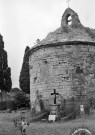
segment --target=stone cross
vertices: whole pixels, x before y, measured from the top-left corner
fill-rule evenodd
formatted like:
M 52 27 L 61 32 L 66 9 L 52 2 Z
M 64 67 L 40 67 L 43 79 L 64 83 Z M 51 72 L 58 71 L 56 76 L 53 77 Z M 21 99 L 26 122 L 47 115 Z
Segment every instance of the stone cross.
M 65 1 L 67 2 L 69 8 L 69 4 L 70 0 Z
M 56 89 L 54 89 L 54 93 L 51 93 L 51 95 L 55 95 L 54 100 L 54 104 L 56 104 L 56 95 L 59 95 L 59 93 L 56 93 Z

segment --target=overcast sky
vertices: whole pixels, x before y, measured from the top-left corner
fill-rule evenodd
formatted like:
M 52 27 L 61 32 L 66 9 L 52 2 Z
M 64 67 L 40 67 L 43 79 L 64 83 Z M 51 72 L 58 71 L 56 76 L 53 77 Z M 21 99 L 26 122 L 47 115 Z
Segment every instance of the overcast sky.
M 12 72 L 12 87 L 19 87 L 19 77 L 22 64 L 23 60 L 24 52 L 26 46 L 32 47 L 38 38 L 41 39 L 45 38 L 48 33 L 53 31 L 60 27 L 62 14 L 63 14 L 65 10 L 68 6 L 67 5 L 66 0 L 0 0 L 0 33 L 2 34 L 5 44 L 5 50 L 7 51 L 8 55 L 8 64 L 11 68 Z M 92 27 L 90 28 L 95 28 L 95 0 L 71 0 L 70 3 L 70 8 L 71 8 L 78 13 L 81 23 L 85 26 Z

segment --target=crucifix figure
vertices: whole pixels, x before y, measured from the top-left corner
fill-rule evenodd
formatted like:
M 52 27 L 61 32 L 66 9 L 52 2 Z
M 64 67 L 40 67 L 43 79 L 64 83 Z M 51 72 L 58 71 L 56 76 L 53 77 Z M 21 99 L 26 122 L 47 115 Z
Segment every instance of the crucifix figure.
M 51 93 L 51 95 L 54 95 L 54 104 L 56 104 L 56 99 L 57 97 L 55 96 L 60 94 L 58 93 L 56 93 L 56 89 L 54 89 L 54 93 Z
M 70 0 L 65 1 L 67 2 L 68 6 L 69 9 L 69 4 Z

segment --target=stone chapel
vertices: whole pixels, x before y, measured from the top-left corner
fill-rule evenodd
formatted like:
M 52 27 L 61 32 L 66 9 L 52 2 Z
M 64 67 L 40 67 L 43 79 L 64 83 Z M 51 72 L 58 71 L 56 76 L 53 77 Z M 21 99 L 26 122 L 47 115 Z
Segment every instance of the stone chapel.
M 91 97 L 95 97 L 95 29 L 87 28 L 89 27 L 84 27 L 81 23 L 77 14 L 77 13 L 70 8 L 67 8 L 63 14 L 62 17 L 61 21 L 61 25 L 58 29 L 53 32 L 49 33 L 46 38 L 41 41 L 39 41 L 36 45 L 32 47 L 29 53 L 29 59 L 30 81 L 30 95 L 31 105 L 36 102 L 35 101 L 38 94 L 40 97 L 44 102 L 44 104 L 48 106 L 48 104 L 53 104 L 53 95 L 51 95 L 55 89 L 57 93 L 59 93 L 58 101 L 56 102 L 60 102 L 61 98 L 65 99 L 73 97 L 75 97 L 79 94 L 84 95 Z

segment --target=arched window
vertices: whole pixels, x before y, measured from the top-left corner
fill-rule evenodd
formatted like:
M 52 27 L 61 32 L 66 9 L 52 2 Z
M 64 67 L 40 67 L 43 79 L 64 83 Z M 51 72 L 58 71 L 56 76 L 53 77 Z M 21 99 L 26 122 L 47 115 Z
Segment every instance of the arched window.
M 68 14 L 66 18 L 66 21 L 67 25 L 71 25 L 72 23 L 72 18 L 71 14 Z

